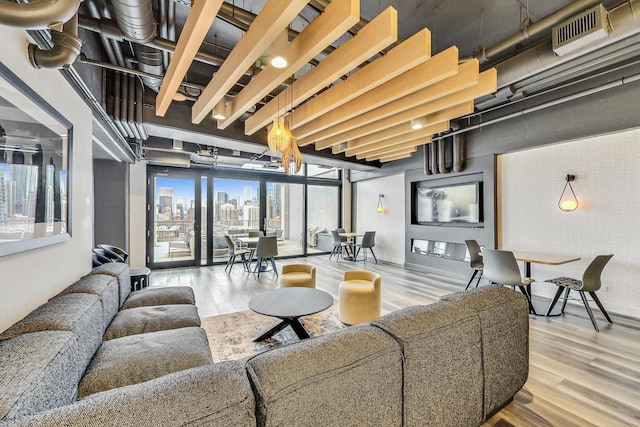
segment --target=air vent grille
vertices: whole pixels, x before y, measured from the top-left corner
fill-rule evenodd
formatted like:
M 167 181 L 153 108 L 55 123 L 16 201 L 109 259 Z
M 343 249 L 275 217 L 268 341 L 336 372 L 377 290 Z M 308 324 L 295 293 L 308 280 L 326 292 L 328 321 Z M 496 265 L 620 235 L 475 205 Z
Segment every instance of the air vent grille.
M 561 56 L 591 44 L 608 36 L 607 14 L 606 10 L 601 4 L 553 28 L 553 49 L 555 53 Z

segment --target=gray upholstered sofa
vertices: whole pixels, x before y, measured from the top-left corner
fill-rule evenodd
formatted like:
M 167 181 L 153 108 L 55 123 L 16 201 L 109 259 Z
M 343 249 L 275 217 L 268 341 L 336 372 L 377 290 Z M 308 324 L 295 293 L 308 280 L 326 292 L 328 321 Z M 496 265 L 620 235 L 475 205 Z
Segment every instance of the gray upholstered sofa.
M 528 307 L 523 295 L 503 287 L 487 287 L 443 297 L 440 302 L 427 306 L 416 306 L 400 310 L 374 321 L 235 361 L 212 363 L 201 328 L 189 326 L 188 313 L 173 313 L 186 325 L 173 327 L 168 317 L 161 326 L 162 309 L 148 309 L 149 313 L 126 314 L 128 304 L 150 303 L 138 307 L 176 307 L 166 301 L 186 297 L 182 289 L 136 291 L 127 297 L 125 272 L 115 272 L 116 278 L 95 271 L 0 335 L 0 425 L 26 426 L 296 426 L 473 426 L 481 424 L 488 416 L 510 401 L 528 378 Z M 105 289 L 118 284 L 118 304 L 114 303 L 113 292 Z

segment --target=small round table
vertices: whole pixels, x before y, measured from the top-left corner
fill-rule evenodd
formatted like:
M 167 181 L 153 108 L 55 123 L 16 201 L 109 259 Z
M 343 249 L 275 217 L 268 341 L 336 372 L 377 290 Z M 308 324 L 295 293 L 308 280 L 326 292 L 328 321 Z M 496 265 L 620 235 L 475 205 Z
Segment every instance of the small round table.
M 324 310 L 330 307 L 333 303 L 333 299 L 331 295 L 326 292 L 313 288 L 292 287 L 290 288 L 280 288 L 267 291 L 253 297 L 249 302 L 249 308 L 254 312 L 268 316 L 280 318 L 283 321 L 267 331 L 254 340 L 255 343 L 266 339 L 290 325 L 296 334 L 301 339 L 305 339 L 310 337 L 298 319 L 302 316 L 310 315 Z

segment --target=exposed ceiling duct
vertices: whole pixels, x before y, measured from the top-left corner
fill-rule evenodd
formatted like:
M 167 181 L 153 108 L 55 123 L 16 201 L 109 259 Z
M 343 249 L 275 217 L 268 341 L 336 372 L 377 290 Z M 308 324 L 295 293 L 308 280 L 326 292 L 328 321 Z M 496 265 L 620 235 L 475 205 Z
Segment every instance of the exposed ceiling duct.
M 61 32 L 63 24 L 71 19 L 76 13 L 80 4 L 80 0 L 35 0 L 28 3 L 16 3 L 6 0 L 0 0 L 0 24 L 34 30 L 39 29 L 53 29 Z
M 34 44 L 29 44 L 28 49 L 28 53 L 30 62 L 34 68 L 47 68 L 56 69 L 67 68 L 75 61 L 81 50 L 82 42 L 78 37 L 77 14 L 63 25 L 62 31 L 53 31 L 51 34 L 51 41 L 54 46 L 50 49 L 42 49 L 38 46 Z
M 578 61 L 587 55 L 594 57 L 603 56 L 609 52 L 603 48 L 612 47 L 616 43 L 623 43 L 625 39 L 640 34 L 640 0 L 630 0 L 608 12 L 609 30 L 608 37 L 597 42 L 573 51 L 563 56 L 557 56 L 551 48 L 551 43 L 542 43 L 497 65 L 498 77 L 498 90 L 495 95 L 487 100 L 477 104 L 478 109 L 483 110 L 506 102 L 518 94 L 518 82 L 537 76 L 546 71 L 574 60 Z

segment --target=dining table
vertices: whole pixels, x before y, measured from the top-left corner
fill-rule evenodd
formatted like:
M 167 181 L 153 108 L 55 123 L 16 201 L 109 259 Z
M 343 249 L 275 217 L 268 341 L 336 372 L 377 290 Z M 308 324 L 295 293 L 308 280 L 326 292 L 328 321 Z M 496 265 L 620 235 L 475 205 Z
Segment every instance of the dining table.
M 556 266 L 580 260 L 580 257 L 569 255 L 561 255 L 542 252 L 534 252 L 515 250 L 510 251 L 513 253 L 516 260 L 524 263 L 524 277 L 531 278 L 531 263 L 532 263 Z M 531 299 L 533 305 L 536 313 L 547 313 L 547 308 L 542 306 L 542 301 L 538 301 Z M 557 316 L 562 314 L 561 304 L 556 304 L 556 306 L 547 316 Z M 529 288 L 529 297 L 533 296 L 531 291 Z
M 341 237 L 345 237 L 348 239 L 349 247 L 351 251 L 351 255 L 349 259 L 352 261 L 356 261 L 356 253 L 355 255 L 356 241 L 357 237 L 361 237 L 365 235 L 363 233 L 353 232 L 340 232 L 337 234 Z

